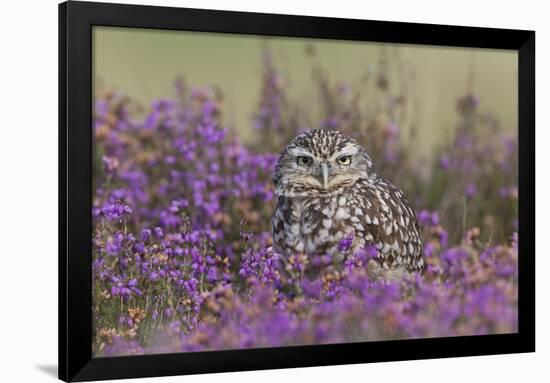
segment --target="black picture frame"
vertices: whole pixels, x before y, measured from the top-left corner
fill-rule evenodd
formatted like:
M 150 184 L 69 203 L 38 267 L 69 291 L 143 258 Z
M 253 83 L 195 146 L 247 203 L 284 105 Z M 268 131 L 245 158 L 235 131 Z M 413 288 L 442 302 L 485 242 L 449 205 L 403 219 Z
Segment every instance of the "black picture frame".
M 531 352 L 535 351 L 535 232 L 534 228 L 535 194 L 535 31 L 530 31 L 330 18 L 129 5 L 70 1 L 59 4 L 59 378 L 66 381 L 79 381 L 282 368 L 481 355 Z M 518 52 L 519 162 L 519 330 L 516 334 L 468 336 L 289 347 L 223 351 L 92 358 L 91 265 L 91 203 L 92 199 L 91 168 L 92 132 L 91 128 L 92 84 L 92 29 L 93 25 L 281 36 L 431 45 L 506 49 Z

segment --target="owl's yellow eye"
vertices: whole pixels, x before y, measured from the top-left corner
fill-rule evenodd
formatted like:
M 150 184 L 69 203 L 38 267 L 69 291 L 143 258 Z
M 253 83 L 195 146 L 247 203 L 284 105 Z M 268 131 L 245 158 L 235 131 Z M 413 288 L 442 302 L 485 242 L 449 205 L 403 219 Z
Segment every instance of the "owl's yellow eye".
M 297 159 L 297 164 L 301 166 L 306 166 L 311 164 L 312 160 L 312 158 L 307 156 L 298 156 Z
M 352 161 L 352 160 L 351 156 L 342 156 L 337 159 L 337 162 L 342 165 L 350 165 Z

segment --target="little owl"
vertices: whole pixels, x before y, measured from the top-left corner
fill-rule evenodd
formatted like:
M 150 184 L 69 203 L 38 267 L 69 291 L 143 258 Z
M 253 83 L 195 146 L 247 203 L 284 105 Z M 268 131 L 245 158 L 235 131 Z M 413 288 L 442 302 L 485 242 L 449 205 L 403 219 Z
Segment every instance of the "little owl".
M 331 256 L 334 264 L 341 264 L 346 255 L 372 244 L 377 250 L 377 257 L 369 261 L 367 268 L 369 275 L 376 279 L 398 279 L 414 271 L 423 272 L 424 264 L 421 239 L 415 214 L 401 190 L 375 173 L 375 168 L 366 151 L 353 139 L 333 130 L 316 129 L 299 135 L 285 147 L 278 160 L 274 175 L 275 190 L 278 200 L 272 223 L 274 250 L 286 257 L 295 254 Z M 342 251 L 341 240 L 351 240 L 351 249 Z

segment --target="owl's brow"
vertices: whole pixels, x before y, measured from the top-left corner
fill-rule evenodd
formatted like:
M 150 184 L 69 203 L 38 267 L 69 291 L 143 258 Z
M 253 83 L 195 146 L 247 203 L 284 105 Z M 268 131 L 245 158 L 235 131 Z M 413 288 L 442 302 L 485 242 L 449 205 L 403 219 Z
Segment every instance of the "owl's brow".
M 354 155 L 358 153 L 359 151 L 359 147 L 358 149 L 357 145 L 352 144 L 348 144 L 345 146 L 340 150 L 333 154 L 330 158 L 330 159 L 334 159 L 343 156 Z
M 313 154 L 302 148 L 296 147 L 292 147 L 294 148 L 290 148 L 286 151 L 290 154 L 294 156 L 303 156 L 314 157 Z

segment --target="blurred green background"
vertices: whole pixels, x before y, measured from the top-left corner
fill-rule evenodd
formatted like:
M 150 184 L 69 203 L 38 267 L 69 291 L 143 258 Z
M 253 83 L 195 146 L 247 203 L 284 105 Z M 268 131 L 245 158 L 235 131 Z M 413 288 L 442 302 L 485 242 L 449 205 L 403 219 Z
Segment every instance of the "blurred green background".
M 271 50 L 276 67 L 284 76 L 291 100 L 312 100 L 319 96 L 312 77 L 315 68 L 321 68 L 326 75 L 343 86 L 362 87 L 370 73 L 381 70 L 380 66 L 388 66 L 388 75 L 406 76 L 410 89 L 406 90 L 418 100 L 413 107 L 419 141 L 415 149 L 418 153 L 429 154 L 433 145 L 449 138 L 457 119 L 456 99 L 471 91 L 480 98 L 480 111 L 490 111 L 500 122 L 505 131 L 517 130 L 517 55 L 513 51 L 356 42 L 293 38 L 282 38 L 190 32 L 104 27 L 93 27 L 93 78 L 95 91 L 116 90 L 146 105 L 154 99 L 172 97 L 174 93 L 174 81 L 179 75 L 191 86 L 216 86 L 224 95 L 224 123 L 236 130 L 245 142 L 253 136 L 253 116 L 257 112 L 262 83 L 262 53 L 267 47 Z M 368 108 L 369 99 L 362 99 L 362 103 Z

